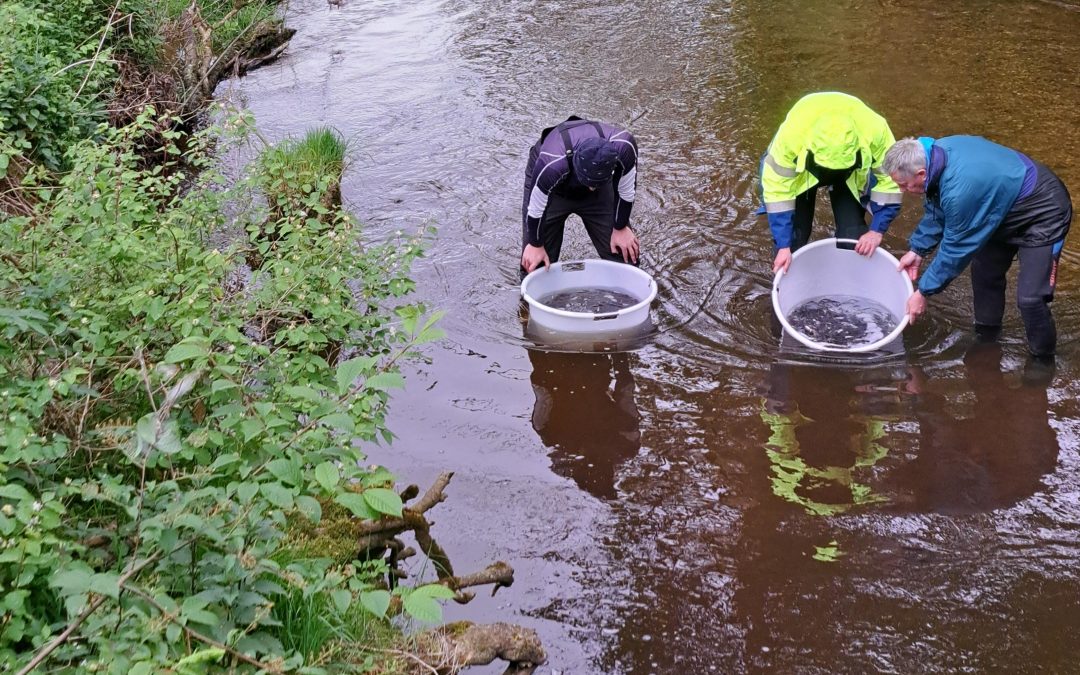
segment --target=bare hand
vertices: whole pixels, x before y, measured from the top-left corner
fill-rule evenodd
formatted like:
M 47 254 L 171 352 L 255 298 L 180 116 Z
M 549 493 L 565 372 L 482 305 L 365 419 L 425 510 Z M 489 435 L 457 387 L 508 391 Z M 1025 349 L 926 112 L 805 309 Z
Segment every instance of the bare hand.
M 774 275 L 781 270 L 786 274 L 790 266 L 792 258 L 791 248 L 782 248 L 777 251 L 777 253 L 773 263 L 773 273 Z
M 530 244 L 526 246 L 522 253 L 521 262 L 521 267 L 528 273 L 532 273 L 541 263 L 548 269 L 551 264 L 550 259 L 546 250 L 543 246 L 535 246 Z
M 906 271 L 912 281 L 917 278 L 922 260 L 922 257 L 917 254 L 913 251 L 909 251 L 902 256 L 899 262 L 897 269 L 902 272 Z
M 637 265 L 639 253 L 639 243 L 637 238 L 633 231 L 630 227 L 626 227 L 620 230 L 613 230 L 611 238 L 611 245 L 610 249 L 611 253 L 618 253 L 622 255 L 624 262 L 631 262 Z
M 917 289 L 909 298 L 907 302 L 906 309 L 910 324 L 914 324 L 918 319 L 926 310 L 926 299 Z
M 883 236 L 880 232 L 870 230 L 863 234 L 859 239 L 855 247 L 855 251 L 861 255 L 867 256 L 871 256 L 880 244 Z

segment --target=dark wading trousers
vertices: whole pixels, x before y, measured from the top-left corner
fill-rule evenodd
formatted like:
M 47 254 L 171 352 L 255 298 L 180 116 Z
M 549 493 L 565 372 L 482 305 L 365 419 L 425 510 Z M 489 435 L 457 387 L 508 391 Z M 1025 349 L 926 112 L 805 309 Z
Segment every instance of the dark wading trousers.
M 1045 166 L 1036 162 L 1037 180 L 1033 192 L 1014 204 L 991 239 L 973 257 L 971 266 L 975 329 L 981 336 L 994 338 L 1000 330 L 1005 307 L 1006 275 L 1014 259 L 1019 258 L 1019 270 L 1017 280 L 1017 304 L 1025 329 L 1030 352 L 1037 357 L 1050 357 L 1056 352 L 1056 328 L 1049 304 L 1053 299 L 1060 253 L 1072 221 L 1072 205 L 1067 189 L 1057 176 Z M 1023 246 L 1025 238 L 1033 238 L 1037 245 Z
M 842 239 L 857 239 L 867 232 L 868 228 L 865 219 L 865 208 L 851 193 L 844 179 L 840 179 L 831 186 L 830 197 L 835 223 L 835 237 Z M 812 188 L 798 195 L 795 201 L 795 212 L 793 218 L 793 237 L 791 249 L 793 253 L 806 244 L 810 238 L 815 212 L 816 197 L 819 189 L 826 186 L 820 183 Z
M 539 236 L 552 263 L 559 261 L 566 220 L 572 213 L 580 217 L 598 254 L 602 259 L 619 262 L 623 262 L 621 254 L 610 252 L 615 210 L 614 182 L 612 181 L 594 191 L 582 188 L 579 196 L 571 197 L 552 192 L 539 226 Z M 529 202 L 534 182 L 532 174 L 538 153 L 538 145 L 534 145 L 530 153 L 526 174 L 522 210 L 522 251 L 529 242 L 525 225 Z
M 1026 332 L 1029 349 L 1034 356 L 1050 356 L 1054 354 L 1056 342 L 1056 328 L 1049 304 L 1053 300 L 1060 248 L 1053 245 L 1029 248 L 998 242 L 991 240 L 976 253 L 971 263 L 974 315 L 977 332 L 993 336 L 999 330 L 1003 319 L 1007 281 L 1006 275 L 1014 259 L 1018 257 L 1020 263 L 1017 281 L 1017 304 Z

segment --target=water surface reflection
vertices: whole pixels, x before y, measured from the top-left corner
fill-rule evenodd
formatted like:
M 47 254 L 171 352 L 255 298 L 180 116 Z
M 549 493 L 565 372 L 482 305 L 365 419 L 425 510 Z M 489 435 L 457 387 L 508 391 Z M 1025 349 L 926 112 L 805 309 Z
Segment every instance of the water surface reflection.
M 572 479 L 584 490 L 601 499 L 610 499 L 616 496 L 617 473 L 621 464 L 638 453 L 640 446 L 640 416 L 635 399 L 635 385 L 631 367 L 631 355 L 626 353 L 606 354 L 553 352 L 531 348 L 528 356 L 533 369 L 530 379 L 536 399 L 532 414 L 532 425 L 546 448 L 551 448 L 552 469 L 558 474 Z

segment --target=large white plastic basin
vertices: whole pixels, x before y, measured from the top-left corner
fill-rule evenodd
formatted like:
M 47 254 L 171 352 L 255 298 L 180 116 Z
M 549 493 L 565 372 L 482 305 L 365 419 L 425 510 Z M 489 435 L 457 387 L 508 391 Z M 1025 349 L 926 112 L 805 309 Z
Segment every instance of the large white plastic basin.
M 603 260 L 556 262 L 549 268 L 541 267 L 526 276 L 521 285 L 521 295 L 530 307 L 529 320 L 552 331 L 571 333 L 598 333 L 623 330 L 641 325 L 649 319 L 650 306 L 657 293 L 657 286 L 652 276 L 632 265 Z M 610 290 L 625 293 L 639 300 L 636 304 L 613 313 L 599 314 L 561 310 L 541 304 L 539 300 L 554 293 L 580 289 Z
M 785 331 L 803 345 L 818 350 L 845 352 L 868 352 L 883 348 L 898 338 L 908 323 L 906 304 L 914 289 L 908 275 L 897 271 L 898 259 L 879 246 L 871 257 L 863 256 L 852 250 L 837 247 L 837 243 L 854 245 L 856 241 L 830 238 L 813 242 L 794 252 L 788 273 L 778 272 L 774 278 L 772 292 L 773 308 Z M 844 347 L 817 342 L 793 328 L 786 317 L 805 301 L 830 296 L 851 296 L 865 298 L 879 303 L 892 313 L 897 322 L 891 332 L 873 343 Z

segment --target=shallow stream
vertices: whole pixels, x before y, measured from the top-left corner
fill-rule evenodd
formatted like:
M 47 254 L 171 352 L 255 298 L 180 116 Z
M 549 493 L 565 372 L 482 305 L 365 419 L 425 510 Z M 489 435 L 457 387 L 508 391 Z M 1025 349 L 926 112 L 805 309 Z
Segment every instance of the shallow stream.
M 517 570 L 514 587 L 446 611 L 451 618 L 523 623 L 540 631 L 551 657 L 541 673 L 1076 672 L 1080 641 L 1080 245 L 1066 247 L 1054 309 L 1061 338 L 1056 372 L 1026 361 L 1020 322 L 1011 306 L 1000 345 L 977 345 L 970 336 L 970 288 L 965 278 L 932 302 L 925 319 L 905 332 L 906 353 L 843 362 L 781 347 L 770 316 L 771 242 L 764 220 L 754 216 L 757 160 L 792 102 L 809 91 L 839 89 L 858 95 L 888 119 L 896 136 L 979 133 L 1016 147 L 1052 167 L 1079 196 L 1080 6 L 1065 0 L 676 1 L 480 0 L 292 0 L 289 23 L 299 30 L 283 59 L 219 90 L 247 103 L 271 139 L 329 123 L 353 141 L 343 197 L 377 238 L 436 224 L 439 235 L 415 270 L 422 300 L 446 311 L 447 340 L 429 349 L 430 363 L 412 365 L 391 409 L 395 444 L 368 448 L 371 459 L 424 486 L 443 470 L 456 470 L 446 501 L 433 511 L 435 533 L 460 571 L 503 559 Z M 535 351 L 523 337 L 518 292 L 521 183 L 528 149 L 540 130 L 574 113 L 631 125 L 641 148 L 640 181 L 632 221 L 642 243 L 642 264 L 659 282 L 652 337 L 632 353 L 576 354 Z M 922 209 L 910 198 L 883 245 L 900 255 Z M 569 224 L 563 260 L 596 256 L 577 221 Z M 830 211 L 822 198 L 814 238 L 827 236 Z

